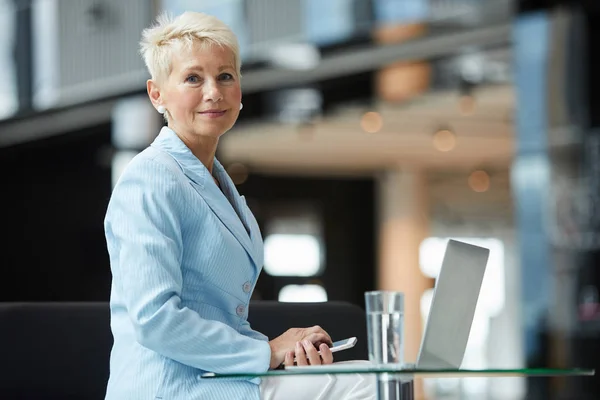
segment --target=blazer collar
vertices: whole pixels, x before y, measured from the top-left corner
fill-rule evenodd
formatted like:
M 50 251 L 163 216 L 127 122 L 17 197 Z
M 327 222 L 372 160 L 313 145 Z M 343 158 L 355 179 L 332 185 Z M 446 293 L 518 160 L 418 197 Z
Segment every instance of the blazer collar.
M 188 177 L 197 184 L 204 188 L 205 185 L 205 180 L 210 174 L 208 170 L 191 151 L 172 129 L 164 126 L 157 137 L 151 145 L 170 154 L 180 166 Z
M 192 181 L 192 185 L 203 198 L 215 214 L 241 244 L 253 260 L 257 268 L 262 267 L 260 248 L 261 239 L 256 227 L 250 222 L 247 214 L 245 201 L 239 194 L 233 182 L 220 162 L 215 158 L 213 166 L 214 173 L 221 186 L 221 190 L 215 183 L 208 170 L 177 135 L 174 131 L 167 127 L 163 127 L 151 146 L 166 152 L 172 156 L 182 169 L 185 175 Z

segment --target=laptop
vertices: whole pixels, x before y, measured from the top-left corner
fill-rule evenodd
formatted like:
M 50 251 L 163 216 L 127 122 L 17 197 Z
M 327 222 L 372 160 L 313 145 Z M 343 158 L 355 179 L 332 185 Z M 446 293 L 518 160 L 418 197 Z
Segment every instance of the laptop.
M 430 310 L 415 367 L 417 369 L 458 369 L 462 363 L 470 332 L 477 303 L 489 256 L 489 249 L 453 240 L 449 240 L 442 264 L 441 270 L 435 285 L 433 298 Z

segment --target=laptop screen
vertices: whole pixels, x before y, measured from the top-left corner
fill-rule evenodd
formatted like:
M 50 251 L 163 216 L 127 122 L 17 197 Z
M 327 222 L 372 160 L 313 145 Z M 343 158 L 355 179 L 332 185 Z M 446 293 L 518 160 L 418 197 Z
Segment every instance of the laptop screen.
M 431 306 L 417 361 L 416 368 L 460 368 L 464 355 L 479 295 L 489 256 L 489 249 L 453 240 L 449 240 L 443 261 L 441 270 L 435 285 L 433 300 Z

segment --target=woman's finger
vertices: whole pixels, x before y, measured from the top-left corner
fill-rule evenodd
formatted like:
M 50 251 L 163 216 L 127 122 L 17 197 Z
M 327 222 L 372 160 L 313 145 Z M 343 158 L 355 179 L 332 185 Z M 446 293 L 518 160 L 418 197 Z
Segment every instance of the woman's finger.
M 321 360 L 320 356 L 312 342 L 308 340 L 303 340 L 302 342 L 304 349 L 306 353 L 306 358 L 308 358 L 308 361 L 310 365 L 321 365 Z
M 323 334 L 326 339 L 322 341 L 330 346 L 332 344 L 332 340 L 328 333 L 318 325 L 316 325 L 312 327 L 307 330 L 312 334 L 315 333 L 319 334 Z
M 297 342 L 296 345 L 295 353 L 296 359 L 296 364 L 299 366 L 304 366 L 308 365 L 307 356 L 303 346 L 301 342 Z
M 330 349 L 326 344 L 321 344 L 319 347 L 320 352 L 321 356 L 322 364 L 332 364 L 333 362 L 333 354 Z
M 312 333 L 306 336 L 304 339 L 308 340 L 315 345 L 319 345 L 323 343 L 327 344 L 329 347 L 331 344 L 330 339 L 326 333 L 322 332 L 318 332 L 316 333 Z
M 284 364 L 286 367 L 290 366 L 294 366 L 294 352 L 292 351 L 287 351 L 285 357 Z

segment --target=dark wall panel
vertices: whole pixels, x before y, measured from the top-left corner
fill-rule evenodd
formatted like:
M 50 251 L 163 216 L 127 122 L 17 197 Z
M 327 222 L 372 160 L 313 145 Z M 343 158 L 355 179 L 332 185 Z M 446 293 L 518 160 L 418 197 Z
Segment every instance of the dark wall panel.
M 327 290 L 329 300 L 342 300 L 351 302 L 364 307 L 364 291 L 374 290 L 376 262 L 375 199 L 375 182 L 372 178 L 352 179 L 333 179 L 277 177 L 250 175 L 249 179 L 238 188 L 241 194 L 245 195 L 263 231 L 268 220 L 269 207 L 284 204 L 313 204 L 322 218 L 325 247 L 325 270 L 317 279 Z M 309 283 L 314 278 L 273 277 L 263 272 L 257 285 L 257 294 L 265 299 L 277 299 L 279 291 L 284 285 Z
M 11 148 L 0 149 L 0 171 L 2 171 L 0 208 L 3 214 L 2 233 L 4 240 L 0 254 L 0 264 L 3 275 L 0 279 L 0 301 L 85 300 L 106 300 L 110 282 L 110 276 L 102 223 L 111 188 L 111 169 L 100 157 L 110 143 L 110 125 L 101 127 Z

